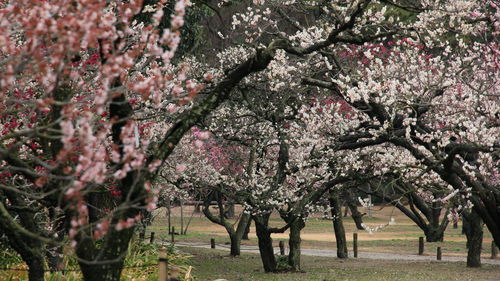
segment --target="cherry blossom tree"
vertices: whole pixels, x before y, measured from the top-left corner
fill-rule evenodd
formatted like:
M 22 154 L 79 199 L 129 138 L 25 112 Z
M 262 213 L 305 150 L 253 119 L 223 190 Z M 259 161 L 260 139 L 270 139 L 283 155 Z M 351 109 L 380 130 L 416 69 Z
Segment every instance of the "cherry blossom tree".
M 419 1 L 412 3 L 401 1 L 360 1 L 356 15 L 345 30 L 335 37 L 335 27 L 319 18 L 309 27 L 285 14 L 284 18 L 298 31 L 286 39 L 293 45 L 283 48 L 288 54 L 285 74 L 274 81 L 271 90 L 286 85 L 298 87 L 300 82 L 311 86 L 309 93 L 326 89 L 365 116 L 358 124 L 333 137 L 331 144 L 339 150 L 350 150 L 346 157 L 351 162 L 344 164 L 356 167 L 363 164 L 357 157 L 373 154 L 372 147 L 385 143 L 396 149 L 406 150 L 397 160 L 380 157 L 379 162 L 397 163 L 397 166 L 380 167 L 379 174 L 385 174 L 396 167 L 406 168 L 402 175 L 408 179 L 422 178 L 422 183 L 437 182 L 449 192 L 434 200 L 446 201 L 453 196 L 460 196 L 467 202 L 462 209 L 471 207 L 479 214 L 498 243 L 498 187 L 498 140 L 498 94 L 496 90 L 498 68 L 497 39 L 498 29 L 497 18 L 499 6 L 492 1 Z M 247 25 L 247 42 L 258 40 L 267 33 L 255 22 L 265 22 L 268 30 L 280 29 L 274 18 L 269 19 L 270 11 L 263 8 L 235 16 L 234 25 Z M 350 11 L 348 6 L 335 4 L 321 9 L 344 15 Z M 297 64 L 299 73 L 289 69 Z M 299 2 L 293 2 L 290 7 L 300 6 Z M 287 34 L 280 30 L 281 37 Z M 290 8 L 282 5 L 281 10 Z M 407 17 L 401 19 L 403 12 Z
M 156 176 L 155 170 L 170 154 L 185 132 L 224 100 L 235 85 L 248 74 L 264 69 L 271 60 L 273 47 L 259 51 L 203 92 L 208 97 L 193 106 L 191 102 L 195 94 L 203 88 L 195 79 L 186 79 L 186 65 L 170 63 L 178 45 L 185 7 L 190 2 L 178 1 L 170 18 L 170 28 L 161 31 L 156 27 L 163 18 L 162 1 L 148 8 L 139 1 L 124 2 L 120 1 L 47 1 L 41 4 L 31 1 L 4 1 L 1 5 L 2 18 L 0 28 L 2 67 L 1 77 L 2 141 L 0 149 L 2 180 L 0 216 L 10 243 L 29 265 L 31 280 L 43 280 L 45 245 L 62 246 L 55 238 L 66 232 L 75 250 L 85 279 L 91 280 L 97 276 L 104 280 L 118 280 L 134 225 L 140 218 L 140 212 L 154 207 L 156 190 L 150 185 Z M 90 217 L 88 199 L 102 192 L 117 196 L 113 211 L 96 218 Z M 133 20 L 134 16 L 145 9 L 154 10 L 151 24 L 144 24 Z M 163 121 L 163 130 L 155 131 L 147 128 L 148 120 Z M 49 219 L 40 219 L 40 214 L 50 214 Z M 178 106 L 182 112 L 180 117 L 174 114 Z M 200 76 L 199 81 L 209 80 L 210 76 Z M 161 108 L 170 109 L 160 114 L 155 113 Z
M 470 207 L 482 218 L 498 244 L 498 209 L 493 206 L 498 206 L 498 141 L 494 136 L 498 135 L 498 93 L 494 85 L 498 84 L 498 55 L 495 50 L 498 43 L 495 39 L 498 32 L 496 21 L 499 6 L 493 2 L 450 2 L 446 8 L 436 9 L 441 3 L 423 3 L 419 6 L 399 6 L 417 17 L 409 23 L 414 29 L 401 41 L 381 41 L 379 45 L 369 44 L 339 52 L 335 70 L 329 72 L 329 79 L 310 77 L 303 78 L 304 83 L 329 89 L 351 105 L 367 114 L 372 120 L 361 126 L 349 136 L 336 140 L 338 149 L 355 149 L 387 143 L 405 150 L 410 154 L 396 162 L 409 164 L 419 169 L 422 180 L 428 177 L 434 181 L 440 181 L 440 186 L 449 187 L 449 194 L 432 200 L 447 200 L 454 196 L 459 196 L 467 202 L 462 208 Z M 431 30 L 428 25 L 432 21 L 436 26 Z M 407 175 L 415 178 L 415 171 Z M 386 161 L 385 157 L 380 159 L 382 163 Z M 325 64 L 325 72 L 330 68 Z M 386 168 L 384 173 L 391 171 Z
M 257 226 L 265 271 L 275 271 L 276 263 L 269 249 L 271 233 L 290 227 L 307 213 L 309 202 L 314 202 L 337 180 L 350 177 L 353 171 L 363 173 L 368 158 L 378 157 L 379 166 L 374 165 L 374 176 L 384 176 L 396 170 L 405 182 L 418 180 L 420 185 L 443 186 L 448 193 L 432 200 L 447 201 L 454 196 L 465 202 L 461 208 L 470 209 L 482 219 L 500 246 L 498 139 L 499 100 L 498 93 L 498 18 L 500 7 L 493 1 L 439 1 L 337 0 L 319 4 L 306 1 L 257 1 L 232 17 L 232 31 L 219 35 L 226 41 L 237 35 L 244 43 L 226 47 L 216 57 L 218 66 L 202 66 L 196 59 L 175 57 L 188 0 L 175 1 L 172 14 L 164 13 L 165 2 L 119 1 L 37 1 L 21 0 L 0 3 L 0 180 L 0 220 L 11 245 L 29 265 L 31 280 L 43 280 L 45 250 L 60 251 L 65 236 L 75 251 L 85 279 L 118 280 L 131 236 L 142 211 L 154 209 L 157 191 L 153 184 L 160 172 L 159 165 L 172 165 L 179 173 L 189 168 L 169 158 L 182 137 L 195 125 L 209 124 L 212 111 L 224 115 L 229 103 L 244 104 L 253 116 L 242 117 L 244 129 L 227 133 L 235 139 L 248 140 L 241 132 L 258 135 L 247 151 L 255 150 L 257 157 L 250 157 L 243 177 L 232 179 L 222 174 L 204 175 L 203 181 L 217 180 L 239 194 L 245 189 L 252 191 L 244 198 Z M 287 223 L 283 229 L 268 228 L 269 213 L 279 208 Z M 329 101 L 331 109 L 300 107 L 312 99 Z M 148 12 L 151 17 L 148 23 L 138 21 L 136 15 Z M 396 157 L 381 150 L 398 150 Z M 98 206 L 89 203 L 101 200 L 109 202 Z M 229 124 L 236 115 L 228 115 L 224 120 Z M 157 26 L 170 21 L 166 29 Z M 231 99 L 236 91 L 242 97 Z M 301 131 L 311 135 L 302 139 Z

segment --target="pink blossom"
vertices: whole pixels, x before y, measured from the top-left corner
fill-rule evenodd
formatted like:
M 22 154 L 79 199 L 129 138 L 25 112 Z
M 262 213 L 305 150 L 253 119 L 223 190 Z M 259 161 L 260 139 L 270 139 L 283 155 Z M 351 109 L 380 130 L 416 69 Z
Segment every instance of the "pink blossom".
M 199 148 L 203 147 L 204 143 L 200 140 L 195 140 L 194 145 L 198 148 Z
M 176 167 L 176 172 L 178 173 L 182 173 L 186 170 L 187 166 L 184 164 L 178 164 Z

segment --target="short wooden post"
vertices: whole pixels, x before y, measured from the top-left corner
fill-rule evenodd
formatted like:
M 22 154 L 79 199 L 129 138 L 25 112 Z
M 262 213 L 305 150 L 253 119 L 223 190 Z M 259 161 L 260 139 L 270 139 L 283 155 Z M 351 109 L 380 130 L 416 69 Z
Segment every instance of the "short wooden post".
M 210 239 L 210 244 L 212 249 L 215 249 L 215 239 L 213 238 Z
M 145 230 L 141 230 L 139 234 L 139 240 L 142 242 L 145 238 Z
M 494 240 L 493 242 L 492 240 L 491 247 L 491 259 L 496 259 L 497 257 L 498 251 L 497 247 Z
M 424 251 L 424 237 L 419 237 L 419 244 L 418 251 L 418 255 L 423 255 Z
M 150 237 L 150 243 L 154 243 L 155 236 L 155 232 L 151 232 Z
M 174 238 L 175 234 L 175 227 L 172 227 L 171 236 L 171 244 L 174 244 L 175 242 L 175 236 Z
M 285 246 L 284 241 L 279 241 L 280 254 L 283 255 L 285 255 Z
M 357 233 L 353 233 L 353 247 L 354 257 L 357 258 L 358 256 L 358 235 Z
M 159 252 L 159 264 L 158 262 L 159 268 L 159 281 L 165 281 L 167 280 L 168 268 L 167 250 L 165 248 L 161 248 Z
M 441 247 L 437 247 L 437 260 L 440 260 L 438 261 L 442 260 L 442 254 Z

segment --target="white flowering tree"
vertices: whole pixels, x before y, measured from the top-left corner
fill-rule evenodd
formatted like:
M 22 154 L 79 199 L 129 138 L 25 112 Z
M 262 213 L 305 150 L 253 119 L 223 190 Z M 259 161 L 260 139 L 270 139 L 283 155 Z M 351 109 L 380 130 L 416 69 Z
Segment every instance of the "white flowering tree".
M 357 125 L 332 138 L 332 143 L 338 150 L 349 150 L 345 159 L 351 160 L 345 164 L 356 167 L 362 164 L 354 150 L 386 143 L 407 151 L 405 159 L 396 159 L 403 164 L 417 169 L 404 171 L 407 178 L 421 177 L 428 183 L 437 181 L 447 192 L 434 200 L 446 201 L 457 195 L 466 200 L 462 208 L 471 207 L 485 222 L 498 245 L 499 241 L 498 182 L 498 134 L 499 96 L 495 86 L 498 82 L 497 25 L 498 5 L 492 1 L 418 1 L 411 3 L 404 1 L 357 1 L 351 6 L 341 1 L 320 7 L 326 14 L 339 16 L 328 21 L 318 17 L 308 26 L 305 22 L 293 18 L 293 9 L 305 8 L 299 2 L 270 2 L 234 17 L 234 26 L 246 26 L 247 42 L 255 42 L 274 32 L 279 34 L 292 44 L 283 48 L 288 54 L 283 69 L 284 75 L 279 72 L 270 90 L 289 85 L 298 87 L 300 83 L 312 86 L 311 90 L 304 90 L 304 94 L 326 89 L 366 116 Z M 294 32 L 279 30 L 283 21 L 293 26 Z M 282 17 L 272 17 L 274 9 L 268 10 L 266 4 L 275 9 Z M 396 167 L 386 167 L 380 174 L 385 174 Z M 353 7 L 358 7 L 357 11 L 349 16 Z M 298 73 L 289 68 L 298 65 Z M 378 161 L 387 161 L 383 156 Z
M 408 23 L 414 28 L 405 39 L 394 41 L 387 40 L 376 44 L 338 49 L 337 57 L 333 57 L 339 64 L 325 65 L 323 69 L 329 74 L 323 77 L 307 77 L 303 79 L 304 83 L 328 89 L 371 118 L 348 136 L 334 141 L 339 149 L 355 149 L 387 143 L 407 151 L 407 156 L 396 161 L 418 169 L 406 174 L 412 178 L 422 177 L 423 182 L 439 182 L 440 186 L 449 187 L 449 191 L 432 200 L 447 201 L 454 196 L 462 198 L 464 203 L 460 208 L 469 207 L 482 218 L 498 244 L 499 239 L 498 210 L 499 191 L 498 186 L 498 133 L 499 95 L 495 86 L 498 82 L 498 57 L 496 53 L 498 27 L 495 19 L 498 14 L 498 7 L 494 2 L 454 1 L 442 9 L 436 9 L 441 3 L 426 3 L 399 7 L 416 17 Z M 394 154 L 384 153 L 378 158 L 381 163 L 393 161 Z M 387 167 L 383 173 L 389 173 L 397 167 Z M 388 16 L 382 16 L 382 20 L 395 21 Z M 431 29 L 427 25 L 431 22 L 436 26 Z M 423 193 L 430 193 L 431 185 Z

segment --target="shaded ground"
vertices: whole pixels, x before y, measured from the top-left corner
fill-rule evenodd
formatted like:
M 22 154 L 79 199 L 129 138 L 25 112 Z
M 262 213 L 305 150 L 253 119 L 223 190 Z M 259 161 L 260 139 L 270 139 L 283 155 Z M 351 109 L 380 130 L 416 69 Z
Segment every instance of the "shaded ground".
M 258 255 L 251 253 L 243 253 L 241 257 L 231 258 L 224 256 L 227 252 L 219 250 L 181 247 L 183 251 L 192 255 L 191 263 L 194 267 L 193 271 L 198 280 L 215 280 L 219 278 L 228 280 L 291 281 L 324 281 L 353 280 L 360 281 L 383 280 L 480 280 L 486 280 L 490 281 L 499 280 L 500 272 L 500 265 L 485 265 L 479 269 L 466 268 L 464 263 L 460 262 L 451 263 L 447 262 L 391 260 L 356 259 L 340 260 L 335 258 L 303 256 L 302 262 L 305 273 L 290 273 L 268 274 L 264 273 Z
M 389 260 L 425 261 L 434 261 L 438 262 L 435 255 L 417 255 L 401 254 L 389 253 L 367 252 L 358 252 L 358 258 L 364 259 Z M 303 256 L 326 257 L 337 257 L 336 250 L 315 249 L 307 248 L 302 248 L 301 252 Z M 210 249 L 212 245 L 201 243 L 186 243 L 178 242 L 176 245 L 180 247 L 188 247 Z M 447 256 L 443 255 L 441 262 L 466 262 L 466 257 L 458 256 Z M 259 254 L 258 247 L 245 245 L 240 248 L 242 252 Z M 484 258 L 480 261 L 484 264 L 500 265 L 500 259 L 488 259 Z M 224 251 L 228 251 L 231 249 L 226 245 L 216 244 L 216 249 Z M 279 254 L 280 250 L 278 247 L 275 247 L 275 254 Z M 349 251 L 349 257 L 353 259 L 353 253 Z M 284 253 L 288 254 L 287 249 Z M 498 278 L 500 279 L 500 274 Z

